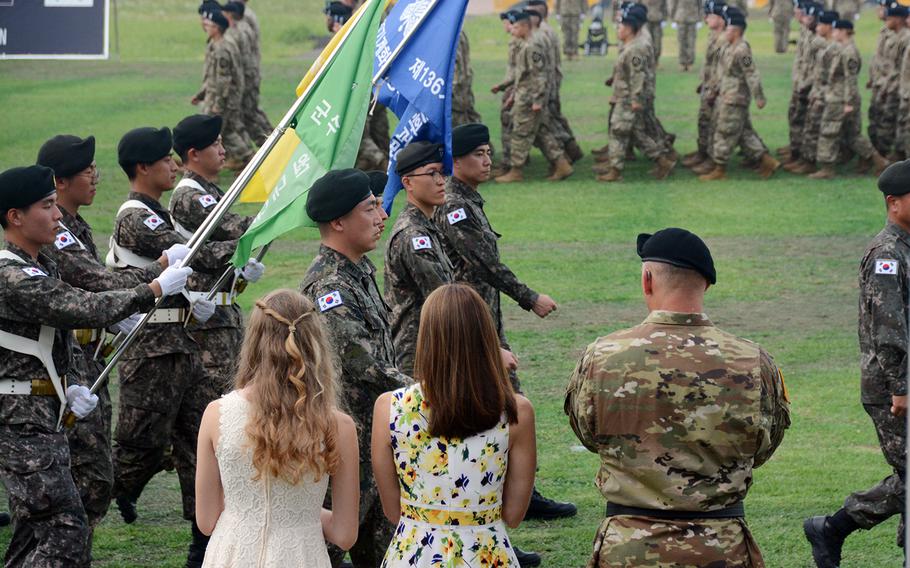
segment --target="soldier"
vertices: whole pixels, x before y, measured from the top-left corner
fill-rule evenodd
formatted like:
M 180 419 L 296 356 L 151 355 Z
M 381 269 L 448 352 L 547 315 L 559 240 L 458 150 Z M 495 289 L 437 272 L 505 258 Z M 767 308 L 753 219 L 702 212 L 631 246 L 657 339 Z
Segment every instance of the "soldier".
M 905 51 L 910 40 L 910 30 L 907 29 L 906 20 L 910 12 L 907 7 L 894 2 L 885 9 L 885 24 L 893 34 L 884 49 L 883 55 L 884 61 L 881 68 L 880 105 L 875 131 L 878 139 L 877 150 L 890 161 L 896 161 L 900 157 L 895 153 L 897 130 L 899 119 L 900 95 L 900 67 Z
M 228 159 L 226 165 L 229 169 L 240 170 L 253 155 L 252 144 L 243 127 L 242 105 L 245 86 L 241 56 L 235 43 L 224 39 L 229 26 L 228 20 L 220 10 L 215 10 L 208 4 L 204 4 L 200 8 L 204 29 L 208 37 L 202 89 L 190 100 L 193 105 L 202 104 L 202 113 L 221 116 L 224 120 L 223 137 Z
M 563 53 L 570 61 L 577 58 L 579 46 L 579 32 L 580 22 L 587 8 L 587 2 L 584 0 L 556 0 L 555 5 L 555 9 L 559 17 L 563 39 Z
M 776 53 L 786 53 L 789 44 L 790 22 L 794 15 L 794 2 L 800 0 L 770 0 L 769 15 L 773 23 L 774 47 Z
M 714 101 L 710 99 L 710 95 L 717 90 L 717 85 L 720 78 L 717 74 L 717 70 L 721 53 L 726 44 L 726 39 L 723 32 L 725 25 L 723 14 L 726 4 L 721 0 L 707 0 L 704 5 L 705 23 L 709 31 L 709 38 L 699 84 L 696 90 L 700 97 L 700 103 L 697 121 L 698 133 L 696 150 L 682 159 L 682 165 L 686 167 L 694 167 L 710 159 L 709 152 L 711 138 L 713 105 Z
M 842 19 L 852 21 L 857 20 L 862 6 L 862 0 L 832 0 L 831 9 L 839 13 Z
M 115 434 L 114 461 L 115 476 L 114 497 L 125 522 L 130 523 L 136 520 L 136 501 L 147 483 L 163 466 L 164 453 L 170 448 L 180 483 L 184 518 L 191 521 L 193 539 L 189 549 L 187 567 L 201 566 L 208 538 L 199 529 L 195 522 L 195 471 L 196 441 L 201 416 L 208 402 L 221 394 L 215 385 L 208 384 L 200 354 L 200 347 L 185 328 L 190 317 L 203 324 L 215 313 L 215 303 L 196 297 L 191 303 L 181 295 L 163 303 L 121 359 L 118 369 L 120 381 L 120 406 Z M 170 216 L 160 202 L 161 196 L 174 186 L 177 168 L 171 157 L 172 139 L 170 129 L 138 128 L 125 133 L 118 145 L 118 162 L 131 182 L 128 199 L 119 209 L 110 242 L 107 264 L 120 270 L 142 270 L 166 249 L 176 244 L 185 244 L 186 240 L 176 229 Z M 197 270 L 218 275 L 233 254 L 237 241 L 206 242 L 192 264 Z
M 478 122 L 482 119 L 475 109 L 475 101 L 472 88 L 473 78 L 473 72 L 470 59 L 470 48 L 467 34 L 462 26 L 456 52 L 456 59 L 452 85 L 452 127 L 469 123 Z
M 261 56 L 257 38 L 252 27 L 244 20 L 245 4 L 239 0 L 230 2 L 224 5 L 223 12 L 231 25 L 226 33 L 226 38 L 234 40 L 238 47 L 238 52 L 243 63 L 244 88 L 241 107 L 244 129 L 253 142 L 259 145 L 263 144 L 273 129 L 259 103 L 261 77 L 260 68 Z
M 249 7 L 249 0 L 240 0 L 245 4 L 244 17 L 252 29 L 255 35 L 255 44 L 257 47 L 261 45 L 260 37 L 261 38 L 260 26 L 258 19 L 253 9 Z
M 697 34 L 697 25 L 702 3 L 698 0 L 671 0 L 670 13 L 676 27 L 678 43 L 678 50 L 679 64 L 682 71 L 686 72 L 694 65 Z
M 421 308 L 424 302 L 431 292 L 440 286 L 454 281 L 452 264 L 444 252 L 439 231 L 432 220 L 434 209 L 445 202 L 445 176 L 443 170 L 444 146 L 424 141 L 417 141 L 410 144 L 399 153 L 396 170 L 407 193 L 407 204 L 396 220 L 388 242 L 385 267 L 385 298 L 391 312 L 390 325 L 398 368 L 412 375 Z
M 907 411 L 907 340 L 908 278 L 907 270 L 910 254 L 910 160 L 889 165 L 877 181 L 887 207 L 887 223 L 866 249 L 860 265 L 859 340 L 861 355 L 861 402 L 875 427 L 882 453 L 894 472 L 873 488 L 851 494 L 846 499 L 843 507 L 831 515 L 811 517 L 804 522 L 805 535 L 811 544 L 813 557 L 819 568 L 835 568 L 840 564 L 843 541 L 859 528 L 869 530 L 897 514 L 902 515 L 897 535 L 898 546 L 904 546 L 905 457 L 907 438 L 905 415 Z
M 903 56 L 899 64 L 899 88 L 898 86 L 899 100 L 898 123 L 897 128 L 894 155 L 902 160 L 910 156 L 910 49 L 904 49 Z M 910 26 L 910 18 L 908 16 L 907 25 Z
M 369 448 L 373 406 L 377 397 L 384 392 L 411 384 L 412 380 L 398 370 L 389 322 L 389 314 L 375 281 L 376 268 L 365 254 L 377 247 L 387 217 L 378 198 L 371 193 L 370 179 L 364 172 L 354 169 L 331 171 L 314 183 L 307 196 L 306 214 L 319 225 L 321 245 L 301 284 L 301 292 L 317 305 L 327 329 L 341 370 L 340 390 L 343 408 L 357 421 L 361 464 L 360 524 L 358 540 L 349 552 L 355 566 L 377 566 L 381 564 L 394 530 L 384 515 L 372 473 Z M 344 551 L 330 546 L 331 565 L 338 567 L 344 555 Z
M 5 567 L 45 568 L 84 565 L 90 534 L 86 514 L 70 469 L 70 454 L 65 433 L 57 427 L 65 406 L 81 421 L 96 407 L 98 400 L 85 385 L 67 383 L 79 372 L 71 329 L 105 327 L 152 306 L 158 296 L 179 293 L 191 269 L 170 267 L 149 284 L 139 284 L 131 289 L 94 293 L 69 286 L 58 277 L 56 264 L 40 250 L 54 243 L 62 214 L 55 204 L 55 183 L 53 170 L 38 165 L 11 169 L 0 174 L 0 222 L 7 245 L 0 255 L 0 324 L 5 336 L 0 342 L 0 476 L 6 488 L 14 522 L 12 536 L 5 555 Z
M 797 6 L 796 15 L 800 28 L 795 54 L 791 69 L 791 96 L 788 108 L 789 142 L 787 146 L 779 148 L 777 152 L 785 162 L 783 167 L 788 170 L 799 163 L 801 157 L 800 148 L 804 141 L 802 136 L 806 121 L 811 87 L 811 76 L 807 70 L 808 63 L 814 60 L 815 54 L 824 43 L 815 33 L 818 15 L 822 9 L 820 5 L 810 0 L 806 0 Z
M 653 64 L 656 69 L 659 65 L 659 59 L 662 52 L 662 40 L 664 21 L 666 17 L 667 7 L 667 0 L 644 0 L 641 2 L 647 10 L 647 17 L 646 28 L 652 45 L 654 50 L 654 60 Z
M 509 36 L 507 65 L 504 80 L 490 88 L 492 94 L 502 93 L 500 112 L 501 136 L 502 150 L 499 163 L 494 176 L 503 175 L 511 169 L 511 133 L 512 129 L 511 114 L 511 108 L 514 103 L 514 90 L 516 59 L 520 42 L 511 32 L 511 11 L 501 12 L 500 17 L 504 30 Z
M 726 179 L 726 165 L 733 150 L 738 144 L 743 150 L 746 158 L 759 163 L 759 176 L 769 178 L 780 166 L 780 162 L 771 157 L 760 138 L 752 130 L 749 112 L 750 99 L 755 98 L 757 108 L 762 109 L 766 104 L 759 74 L 754 65 L 750 46 L 743 36 L 747 26 L 745 17 L 736 7 L 728 6 L 726 13 L 726 24 L 725 33 L 728 46 L 724 49 L 718 70 L 720 78 L 715 97 L 714 134 L 710 155 L 714 166 L 713 170 L 700 176 L 701 180 L 706 181 Z
M 709 249 L 697 236 L 683 229 L 672 228 L 638 236 L 638 255 L 643 259 L 641 284 L 649 314 L 642 324 L 597 339 L 587 347 L 569 381 L 564 406 L 575 434 L 588 450 L 600 454 L 601 462 L 596 484 L 607 501 L 606 516 L 595 536 L 590 568 L 621 566 L 672 566 L 678 568 L 764 566 L 761 555 L 745 521 L 743 506 L 755 469 L 765 463 L 777 448 L 790 423 L 789 406 L 782 375 L 770 356 L 758 345 L 716 328 L 703 311 L 704 293 L 717 279 Z
M 37 164 L 54 170 L 57 204 L 61 216 L 54 245 L 41 248 L 43 253 L 56 264 L 59 279 L 71 286 L 91 292 L 102 292 L 135 287 L 152 281 L 170 264 L 182 260 L 188 250 L 183 244 L 174 246 L 143 271 L 132 273 L 115 273 L 107 269 L 101 261 L 89 224 L 79 215 L 79 208 L 92 205 L 100 175 L 94 160 L 95 140 L 92 135 L 85 139 L 68 135 L 59 135 L 47 141 L 38 152 Z M 113 468 L 111 452 L 112 405 L 107 383 L 98 388 L 99 408 L 66 432 L 70 450 L 72 475 L 87 517 L 89 533 L 85 554 L 78 566 L 91 566 L 91 547 L 93 530 L 105 516 L 110 505 L 113 482 Z M 91 386 L 104 368 L 102 355 L 105 329 L 77 329 L 74 336 L 80 347 L 74 363 L 80 370 L 71 376 L 71 383 Z M 128 333 L 139 317 L 133 316 L 113 325 L 113 330 Z

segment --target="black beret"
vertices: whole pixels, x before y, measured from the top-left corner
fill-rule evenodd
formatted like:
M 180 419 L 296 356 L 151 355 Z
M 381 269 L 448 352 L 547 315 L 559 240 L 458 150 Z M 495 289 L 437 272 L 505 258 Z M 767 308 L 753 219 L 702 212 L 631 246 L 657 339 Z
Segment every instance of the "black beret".
M 630 3 L 622 12 L 620 17 L 624 20 L 636 20 L 643 25 L 647 20 L 647 14 L 648 12 L 647 7 L 642 4 Z
M 55 193 L 56 187 L 54 180 L 54 171 L 50 168 L 39 165 L 12 168 L 0 173 L 0 212 L 5 212 L 11 209 L 18 209 L 25 208 Z
M 166 127 L 159 129 L 148 127 L 140 127 L 127 132 L 121 139 L 118 145 L 118 163 L 123 167 L 134 164 L 151 164 L 169 155 L 172 149 L 172 138 L 170 130 Z
M 526 9 L 522 11 L 530 18 L 531 17 L 535 17 L 541 19 L 542 19 L 542 15 L 538 11 L 527 8 Z
M 372 194 L 377 197 L 381 197 L 383 194 L 388 181 L 388 175 L 385 171 L 377 170 L 365 171 L 370 180 L 370 185 Z
M 510 12 L 512 11 L 504 11 L 499 14 L 500 20 L 506 20 L 510 19 Z
M 907 7 L 899 4 L 892 4 L 887 7 L 886 12 L 886 17 L 897 17 L 906 18 L 910 12 Z
M 314 182 L 308 193 L 305 206 L 307 215 L 314 221 L 318 223 L 324 223 L 340 218 L 352 210 L 362 201 L 372 195 L 369 175 L 358 169 L 331 170 Z
M 528 6 L 547 6 L 547 4 L 546 0 L 528 0 L 527 3 Z
M 426 141 L 413 141 L 397 153 L 395 173 L 401 176 L 408 173 L 422 166 L 433 163 L 442 163 L 445 149 L 443 145 Z
M 711 14 L 719 16 L 723 16 L 724 10 L 726 3 L 721 0 L 708 0 L 704 5 L 704 13 L 707 15 Z
M 214 144 L 221 132 L 223 121 L 222 116 L 197 114 L 186 117 L 177 124 L 173 131 L 173 149 L 178 155 L 182 155 L 190 149 L 202 150 Z
M 878 187 L 884 195 L 888 195 L 901 196 L 910 193 L 910 160 L 904 160 L 892 164 L 885 169 L 878 179 Z
M 736 27 L 740 27 L 744 29 L 747 27 L 745 14 L 735 6 L 727 6 L 724 12 L 726 25 Z
M 818 16 L 818 22 L 821 24 L 831 25 L 840 18 L 838 12 L 831 10 L 823 10 Z
M 39 150 L 36 163 L 42 166 L 53 169 L 56 176 L 62 178 L 70 177 L 88 168 L 94 160 L 95 148 L 95 139 L 92 135 L 84 139 L 71 135 L 58 135 L 45 142 Z
M 528 12 L 521 10 L 523 11 L 511 11 L 508 13 L 509 21 L 514 24 L 520 21 L 527 20 L 530 18 L 530 14 Z
M 454 128 L 452 132 L 452 153 L 453 157 L 460 157 L 469 154 L 477 148 L 490 142 L 490 136 L 488 127 L 480 123 L 469 123 Z
M 652 235 L 644 233 L 638 235 L 637 242 L 637 252 L 643 261 L 661 262 L 682 268 L 692 269 L 703 275 L 710 284 L 716 284 L 716 273 L 711 253 L 703 241 L 695 234 L 680 228 L 669 228 L 658 231 Z
M 228 2 L 223 6 L 222 11 L 231 13 L 235 14 L 239 17 L 243 18 L 245 11 L 245 3 L 238 1 L 232 1 Z
M 217 11 L 222 9 L 221 5 L 217 1 L 213 0 L 204 0 L 200 5 L 197 10 L 200 15 L 202 15 L 207 12 Z
M 212 10 L 206 11 L 202 13 L 203 18 L 210 21 L 221 28 L 223 32 L 225 30 L 230 26 L 229 22 L 220 9 L 216 10 Z
M 349 6 L 339 1 L 333 1 L 326 4 L 324 11 L 324 13 L 340 23 L 346 22 L 353 14 L 353 9 Z
M 833 27 L 836 29 L 841 29 L 852 30 L 854 29 L 854 25 L 852 21 L 843 19 L 839 19 L 834 22 Z

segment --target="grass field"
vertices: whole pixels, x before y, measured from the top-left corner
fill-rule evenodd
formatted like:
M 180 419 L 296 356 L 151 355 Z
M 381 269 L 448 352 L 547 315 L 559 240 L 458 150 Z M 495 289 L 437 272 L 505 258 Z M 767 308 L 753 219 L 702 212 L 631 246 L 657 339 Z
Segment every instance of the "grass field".
M 543 553 L 546 567 L 582 567 L 590 553 L 590 542 L 602 513 L 603 501 L 592 482 L 598 459 L 579 449 L 561 409 L 565 383 L 582 348 L 598 336 L 638 322 L 645 316 L 638 285 L 639 263 L 634 250 L 635 234 L 668 226 L 688 227 L 706 239 L 716 259 L 719 284 L 708 293 L 707 310 L 719 326 L 762 343 L 776 358 L 786 376 L 792 400 L 793 424 L 778 453 L 757 474 L 747 502 L 748 518 L 770 568 L 813 566 L 800 524 L 805 516 L 835 510 L 850 491 L 871 486 L 888 473 L 872 428 L 859 403 L 858 352 L 856 337 L 857 267 L 865 244 L 885 222 L 881 199 L 872 178 L 846 175 L 834 181 L 814 181 L 781 173 L 766 182 L 733 166 L 727 183 L 700 183 L 690 172 L 678 170 L 665 182 L 650 180 L 644 159 L 628 166 L 623 184 L 596 183 L 587 156 L 569 180 L 556 184 L 544 183 L 545 161 L 534 152 L 527 183 L 483 188 L 490 220 L 502 235 L 502 257 L 530 287 L 554 296 L 561 309 L 543 321 L 505 300 L 508 336 L 521 361 L 523 383 L 537 410 L 540 466 L 538 485 L 545 494 L 579 504 L 579 516 L 562 522 L 528 522 L 512 533 L 518 546 Z M 107 62 L 0 62 L 0 169 L 33 163 L 40 144 L 55 133 L 95 134 L 102 182 L 95 205 L 83 212 L 105 244 L 115 211 L 126 195 L 128 181 L 116 165 L 116 145 L 123 132 L 140 125 L 172 125 L 195 110 L 188 104 L 201 79 L 204 42 L 193 0 L 119 0 L 120 54 Z M 95 556 L 98 566 L 181 566 L 190 532 L 180 517 L 176 475 L 159 475 L 139 501 L 140 521 L 127 527 L 114 509 L 95 534 Z M 314 39 L 324 34 L 319 0 L 271 0 L 252 3 L 263 29 L 263 106 L 276 121 L 292 102 L 294 88 L 314 56 Z M 563 107 L 586 151 L 605 143 L 608 90 L 602 86 L 616 54 L 564 64 Z M 752 114 L 755 127 L 771 149 L 786 143 L 791 54 L 773 54 L 771 28 L 763 14 L 754 13 L 747 34 L 762 75 L 769 106 Z M 677 147 L 682 154 L 695 148 L 697 74 L 677 72 L 675 31 L 666 28 L 656 110 L 668 129 L 678 134 Z M 504 72 L 506 39 L 495 15 L 468 19 L 478 107 L 498 137 L 498 100 L 487 90 Z M 296 287 L 316 249 L 316 233 L 303 229 L 279 241 L 268 258 L 267 276 L 243 296 L 244 306 L 275 287 Z M 894 544 L 895 520 L 873 531 L 856 533 L 845 545 L 844 568 L 900 567 L 900 554 Z M 860 49 L 868 63 L 879 26 L 866 11 L 857 26 Z M 699 65 L 707 35 L 704 29 L 699 34 Z M 5 547 L 11 532 L 0 529 L 0 546 Z M 382 248 L 371 256 L 381 266 Z

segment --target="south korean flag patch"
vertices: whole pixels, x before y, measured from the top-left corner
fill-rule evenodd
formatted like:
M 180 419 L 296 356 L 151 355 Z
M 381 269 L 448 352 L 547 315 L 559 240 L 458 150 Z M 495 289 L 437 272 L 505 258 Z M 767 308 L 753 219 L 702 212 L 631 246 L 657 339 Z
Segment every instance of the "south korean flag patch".
M 77 242 L 73 235 L 68 231 L 63 231 L 56 236 L 55 242 L 55 246 L 59 251 Z
M 216 198 L 207 194 L 198 196 L 198 200 L 203 207 L 203 208 L 207 208 L 212 206 L 216 204 L 217 202 Z
M 427 236 L 418 236 L 413 238 L 412 239 L 412 246 L 415 251 L 427 249 L 431 249 L 432 247 L 431 239 Z
M 343 304 L 342 297 L 338 291 L 333 291 L 317 299 L 321 313 L 327 311 Z
M 156 230 L 159 227 L 164 223 L 163 219 L 157 215 L 153 214 L 144 220 L 144 224 L 152 230 Z
M 447 214 L 447 218 L 450 225 L 453 225 L 467 218 L 465 211 L 462 207 L 456 210 Z
M 38 268 L 34 267 L 26 267 L 21 269 L 25 273 L 30 277 L 47 277 L 46 273 Z
M 877 259 L 875 262 L 875 274 L 896 275 L 898 274 L 898 265 L 896 261 L 892 259 Z

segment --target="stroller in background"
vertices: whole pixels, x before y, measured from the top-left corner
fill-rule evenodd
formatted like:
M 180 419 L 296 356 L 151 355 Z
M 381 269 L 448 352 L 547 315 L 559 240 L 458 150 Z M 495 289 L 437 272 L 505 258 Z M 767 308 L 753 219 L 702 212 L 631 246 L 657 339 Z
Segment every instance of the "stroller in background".
M 606 26 L 603 24 L 602 13 L 594 16 L 588 28 L 585 42 L 579 46 L 583 51 L 586 56 L 594 55 L 598 55 L 602 56 L 606 55 L 609 43 Z

